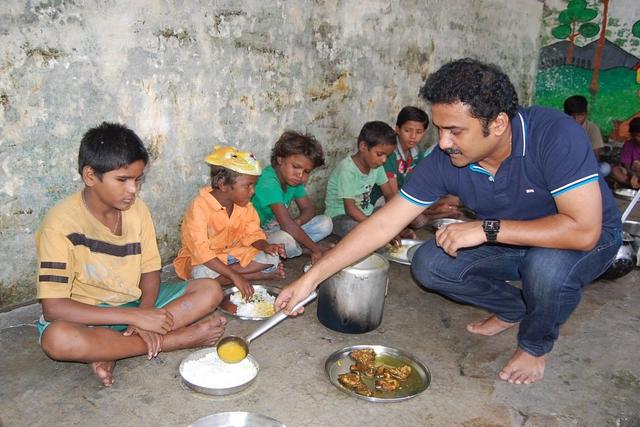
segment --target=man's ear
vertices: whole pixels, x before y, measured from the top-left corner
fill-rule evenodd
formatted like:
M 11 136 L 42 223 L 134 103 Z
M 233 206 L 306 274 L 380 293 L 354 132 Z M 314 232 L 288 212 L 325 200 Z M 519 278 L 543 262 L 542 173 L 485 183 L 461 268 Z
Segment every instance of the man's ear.
M 502 136 L 507 130 L 509 128 L 510 122 L 508 115 L 504 112 L 501 112 L 489 125 L 490 132 L 497 136 Z
M 91 187 L 95 185 L 97 181 L 100 181 L 100 179 L 96 174 L 95 170 L 90 166 L 84 166 L 82 170 L 82 179 L 84 182 L 86 186 Z

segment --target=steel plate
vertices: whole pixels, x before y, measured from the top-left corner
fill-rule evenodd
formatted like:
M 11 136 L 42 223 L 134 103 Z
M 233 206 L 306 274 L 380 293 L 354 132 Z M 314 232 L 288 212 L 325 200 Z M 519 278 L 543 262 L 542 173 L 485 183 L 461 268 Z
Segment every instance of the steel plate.
M 614 195 L 619 198 L 631 201 L 634 197 L 636 195 L 637 191 L 629 188 L 622 188 L 614 191 Z
M 420 240 L 406 239 L 401 239 L 401 246 L 397 247 L 388 244 L 376 251 L 387 259 L 387 260 L 406 265 L 410 265 L 412 263 L 408 257 L 408 252 L 412 247 L 421 245 L 425 242 Z
M 257 317 L 241 316 L 236 314 L 237 310 L 237 306 L 231 302 L 230 298 L 232 294 L 240 290 L 234 286 L 225 289 L 223 294 L 224 296 L 222 301 L 218 307 L 225 313 L 238 318 L 245 320 L 254 320 L 258 321 L 267 319 L 272 316 L 262 317 Z M 271 286 L 259 285 L 253 285 L 254 289 L 265 289 L 269 295 L 276 296 L 280 293 L 281 289 L 276 287 Z
M 212 347 L 196 351 L 183 359 L 179 367 L 179 371 L 182 381 L 190 388 L 198 392 L 210 395 L 226 395 L 236 393 L 243 390 L 253 383 L 257 377 L 260 369 L 259 365 L 255 359 L 250 354 L 246 357 L 255 366 L 257 371 L 255 376 L 250 380 L 242 384 L 231 387 L 221 388 L 217 388 L 207 387 L 190 382 L 186 380 L 183 374 L 184 370 L 184 366 L 186 362 L 197 360 L 202 358 L 212 352 L 216 352 L 216 347 Z
M 331 383 L 348 395 L 372 402 L 394 402 L 403 401 L 414 397 L 427 389 L 430 384 L 431 376 L 428 368 L 409 353 L 389 347 L 378 345 L 357 345 L 344 348 L 335 352 L 329 356 L 325 363 L 325 371 Z M 345 387 L 338 381 L 338 375 L 348 373 L 350 366 L 356 362 L 348 356 L 351 351 L 370 348 L 376 352 L 376 365 L 383 364 L 396 367 L 406 364 L 411 366 L 412 372 L 408 379 L 404 381 L 402 388 L 391 392 L 382 392 L 374 389 L 375 379 L 365 377 L 363 381 L 373 392 L 373 396 L 364 396 L 356 393 L 352 390 Z
M 279 421 L 261 414 L 249 412 L 219 412 L 199 419 L 190 425 L 190 427 L 287 427 Z

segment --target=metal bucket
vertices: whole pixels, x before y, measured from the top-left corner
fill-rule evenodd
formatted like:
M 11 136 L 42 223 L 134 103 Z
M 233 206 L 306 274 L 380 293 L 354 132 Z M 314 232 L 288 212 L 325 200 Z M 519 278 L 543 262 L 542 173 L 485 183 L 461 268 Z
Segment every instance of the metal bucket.
M 366 258 L 342 270 L 322 283 L 318 289 L 317 317 L 324 326 L 336 331 L 346 333 L 364 333 L 376 329 L 382 321 L 385 297 L 387 292 L 389 262 L 379 254 L 372 254 Z

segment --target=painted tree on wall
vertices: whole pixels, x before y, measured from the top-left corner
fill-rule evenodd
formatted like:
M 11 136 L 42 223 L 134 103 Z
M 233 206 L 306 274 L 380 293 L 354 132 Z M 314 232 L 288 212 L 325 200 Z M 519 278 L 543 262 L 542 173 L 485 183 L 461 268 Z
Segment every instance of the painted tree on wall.
M 602 53 L 605 43 L 606 28 L 607 26 L 608 12 L 609 0 L 602 0 L 603 6 L 602 22 L 602 26 L 598 40 L 596 46 L 594 57 L 592 80 L 588 90 L 595 96 L 599 89 L 599 73 L 601 61 Z
M 561 40 L 568 39 L 570 43 L 567 53 L 566 64 L 571 65 L 573 62 L 573 53 L 575 40 L 579 35 L 588 38 L 595 36 L 601 28 L 598 25 L 591 22 L 598 14 L 597 10 L 587 7 L 587 0 L 570 0 L 567 5 L 567 8 L 560 12 L 558 18 L 560 25 L 552 29 L 551 34 L 556 38 Z

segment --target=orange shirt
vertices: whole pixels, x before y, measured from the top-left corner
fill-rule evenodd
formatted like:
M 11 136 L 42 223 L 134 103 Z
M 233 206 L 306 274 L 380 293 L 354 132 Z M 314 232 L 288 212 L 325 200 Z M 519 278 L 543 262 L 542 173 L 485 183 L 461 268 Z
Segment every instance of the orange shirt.
M 190 279 L 192 266 L 204 264 L 215 257 L 227 265 L 227 254 L 231 255 L 239 260 L 241 266 L 246 266 L 253 260 L 259 251 L 250 244 L 267 237 L 260 227 L 260 220 L 257 212 L 251 203 L 244 206 L 234 205 L 232 214 L 229 218 L 226 210 L 211 193 L 212 189 L 210 186 L 201 189 L 198 195 L 185 212 L 181 229 L 181 238 L 182 246 L 173 264 L 177 275 L 183 279 Z

